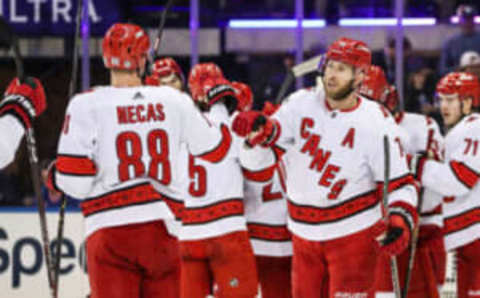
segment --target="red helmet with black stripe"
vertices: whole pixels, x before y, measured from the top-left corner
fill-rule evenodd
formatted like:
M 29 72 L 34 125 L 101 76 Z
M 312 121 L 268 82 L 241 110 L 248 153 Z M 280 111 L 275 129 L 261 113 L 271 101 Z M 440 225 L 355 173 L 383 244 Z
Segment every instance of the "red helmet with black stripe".
M 116 23 L 109 28 L 105 35 L 102 43 L 103 57 L 104 64 L 106 68 L 124 70 L 134 70 L 143 67 L 142 63 L 145 63 L 150 44 L 149 37 L 142 28 L 134 24 Z
M 241 82 L 237 82 L 233 81 L 232 85 L 235 89 L 237 97 L 238 102 L 237 109 L 240 111 L 247 111 L 251 110 L 253 103 L 253 94 L 251 89 L 248 85 Z
M 364 42 L 357 40 L 342 37 L 331 44 L 327 51 L 326 56 L 327 61 L 331 59 L 332 60 L 339 61 L 353 66 L 360 69 L 367 70 L 371 63 L 371 51 Z
M 453 72 L 444 76 L 438 83 L 436 89 L 437 94 L 439 93 L 443 94 L 450 95 L 456 94 L 461 101 L 471 97 L 472 103 L 473 108 L 480 108 L 480 84 L 478 79 L 473 75 L 469 73 L 465 72 Z

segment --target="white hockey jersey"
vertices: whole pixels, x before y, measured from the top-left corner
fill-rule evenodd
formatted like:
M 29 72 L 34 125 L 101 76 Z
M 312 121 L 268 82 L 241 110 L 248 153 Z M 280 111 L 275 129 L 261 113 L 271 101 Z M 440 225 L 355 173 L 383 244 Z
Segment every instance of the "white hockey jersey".
M 384 180 L 384 135 L 388 136 L 390 147 L 390 169 L 389 204 L 408 204 L 416 207 L 417 196 L 412 177 L 409 172 L 404 154 L 400 149 L 401 141 L 397 133 L 398 129 L 389 113 L 377 103 L 359 97 L 357 106 L 348 110 L 332 110 L 326 101 L 323 89 L 318 87 L 310 90 L 300 90 L 291 95 L 273 116 L 281 125 L 281 134 L 276 144 L 288 152 L 288 161 L 286 165 L 289 219 L 288 224 L 290 231 L 303 238 L 315 241 L 329 240 L 349 235 L 370 227 L 377 223 L 383 216 L 380 190 Z
M 242 145 L 242 140 L 234 135 L 231 148 L 224 158 L 215 163 L 206 162 L 197 158 L 190 157 L 188 169 L 190 181 L 187 186 L 188 192 L 185 198 L 185 207 L 182 217 L 182 225 L 179 236 L 179 240 L 195 240 L 215 237 L 236 231 L 246 231 L 246 222 L 244 214 L 243 183 L 243 178 L 240 164 L 238 148 Z M 230 127 L 231 121 L 226 107 L 222 104 L 214 104 L 209 112 L 205 114 L 208 119 L 217 125 L 224 125 Z
M 443 206 L 445 243 L 447 251 L 467 244 L 480 238 L 480 186 L 478 182 L 480 175 L 480 157 L 479 152 L 480 114 L 473 114 L 463 118 L 445 137 L 445 162 L 441 163 L 431 160 L 425 162 L 421 179 L 423 186 L 449 198 Z
M 180 171 L 176 154 L 185 143 L 191 153 L 211 161 L 221 159 L 229 151 L 231 136 L 226 126 L 219 129 L 208 122 L 194 106 L 192 101 L 187 95 L 169 87 L 138 87 L 128 88 L 100 87 L 74 97 L 69 104 L 65 118 L 65 123 L 59 143 L 55 177 L 57 186 L 68 195 L 83 200 L 81 206 L 85 219 L 87 236 L 102 228 L 144 222 L 161 219 L 173 219 L 174 215 L 181 212 L 181 202 L 174 199 L 180 193 L 172 181 L 176 181 Z M 155 191 L 149 181 L 153 181 L 162 186 L 162 194 Z
M 245 211 L 250 239 L 255 255 L 262 256 L 272 256 L 277 257 L 292 256 L 293 250 L 290 233 L 287 227 L 287 205 L 285 185 L 285 170 L 282 161 L 262 171 L 251 171 L 243 169 L 245 180 Z
M 24 128 L 16 118 L 10 115 L 5 115 L 0 118 L 0 130 L 2 133 L 0 140 L 0 169 L 2 169 L 8 165 L 14 160 L 17 149 L 23 137 L 24 133 Z
M 440 156 L 444 145 L 444 139 L 440 131 L 438 124 L 430 117 L 424 115 L 412 113 L 400 112 L 396 117 L 396 121 L 399 126 L 405 129 L 408 135 L 407 140 L 402 140 L 407 154 L 413 155 L 420 152 L 427 152 L 427 150 L 431 150 L 435 152 Z M 423 191 L 422 196 L 423 196 L 422 201 L 420 217 L 420 225 L 435 225 L 441 227 L 443 226 L 442 213 L 442 204 L 443 196 L 428 189 Z

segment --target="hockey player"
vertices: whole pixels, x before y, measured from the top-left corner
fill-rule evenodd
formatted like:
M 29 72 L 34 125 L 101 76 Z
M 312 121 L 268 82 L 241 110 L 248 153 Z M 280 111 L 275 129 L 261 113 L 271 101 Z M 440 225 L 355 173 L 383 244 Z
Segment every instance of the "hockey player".
M 111 86 L 100 87 L 74 97 L 69 104 L 65 118 L 65 123 L 59 143 L 57 160 L 53 172 L 57 187 L 67 194 L 83 200 L 81 206 L 85 221 L 89 276 L 92 298 L 107 297 L 179 297 L 179 274 L 178 269 L 179 255 L 177 242 L 169 233 L 166 219 L 170 219 L 179 212 L 169 197 L 177 193 L 171 184 L 179 174 L 177 153 L 182 144 L 186 144 L 190 152 L 196 156 L 214 162 L 221 160 L 229 150 L 231 139 L 228 129 L 214 127 L 199 113 L 188 96 L 170 87 L 141 87 L 141 80 L 149 47 L 149 39 L 145 32 L 137 25 L 117 23 L 110 27 L 103 40 L 103 61 L 111 76 Z M 155 181 L 164 188 L 161 194 L 153 190 L 150 181 Z
M 5 92 L 4 98 L 0 103 L 0 131 L 4 132 L 0 140 L 0 169 L 4 168 L 13 161 L 16 152 L 25 131 L 32 126 L 33 119 L 41 114 L 45 110 L 47 105 L 44 89 L 40 81 L 34 78 L 27 78 L 25 82 L 21 83 L 18 78 L 14 78 L 9 84 Z
M 371 61 L 371 52 L 363 42 L 342 37 L 329 46 L 323 81 L 325 90 L 320 86 L 310 90 L 302 90 L 292 94 L 274 115 L 272 119 L 254 111 L 239 114 L 234 120 L 233 128 L 236 133 L 246 137 L 250 145 L 277 146 L 287 151 L 288 227 L 292 233 L 293 247 L 292 280 L 293 298 L 307 298 L 325 297 L 321 293 L 328 293 L 328 297 L 373 297 L 374 272 L 376 268 L 378 243 L 375 239 L 385 228 L 379 191 L 382 187 L 384 179 L 384 136 L 388 136 L 390 148 L 390 178 L 388 202 L 389 208 L 386 233 L 380 242 L 381 251 L 390 255 L 397 255 L 404 251 L 408 244 L 412 230 L 417 220 L 416 206 L 417 196 L 394 126 L 379 104 L 359 97 L 356 92 Z M 269 150 L 270 155 L 259 156 L 257 163 L 262 163 L 267 167 L 275 162 L 273 150 Z
M 262 298 L 286 298 L 291 297 L 291 260 L 292 252 L 291 235 L 286 226 L 287 212 L 284 177 L 284 173 L 279 163 L 263 172 L 243 170 L 245 181 L 245 211 L 250 239 L 256 259 L 258 275 L 261 288 Z M 248 85 L 238 82 L 232 82 L 233 87 L 238 90 L 237 97 L 239 101 L 238 111 L 250 111 L 253 103 L 253 93 Z M 273 114 L 274 110 L 262 111 L 268 115 Z M 273 176 L 270 180 L 268 173 L 274 171 Z
M 480 107 L 480 86 L 477 79 L 471 74 L 463 72 L 454 72 L 448 74 L 441 79 L 437 85 L 437 91 L 442 116 L 448 131 L 445 137 L 445 159 L 443 163 L 430 159 L 425 155 L 419 158 L 415 164 L 416 175 L 424 187 L 446 197 L 444 207 L 444 228 L 445 246 L 448 251 L 455 250 L 457 254 L 458 286 L 458 298 L 475 297 L 480 296 L 480 218 L 479 213 L 480 207 L 479 194 L 480 158 L 478 154 L 478 136 L 480 132 L 480 115 L 474 112 Z
M 181 298 L 203 298 L 210 294 L 213 285 L 215 297 L 224 298 L 254 298 L 258 290 L 258 282 L 253 251 L 249 241 L 244 213 L 243 186 L 243 180 L 238 151 L 242 144 L 239 138 L 235 137 L 232 143 L 232 148 L 222 160 L 215 164 L 210 164 L 193 157 L 189 160 L 189 174 L 191 181 L 188 186 L 189 194 L 185 200 L 185 208 L 182 218 L 182 227 L 180 232 L 181 272 Z M 208 66 L 204 65 L 194 68 L 189 78 L 189 85 L 192 92 L 192 96 L 195 101 L 201 103 L 203 108 L 208 107 L 205 115 L 209 120 L 218 125 L 230 125 L 230 118 L 237 105 L 234 89 L 229 82 L 222 78 L 215 77 L 215 72 L 211 73 Z
M 410 280 L 408 297 L 428 298 L 439 297 L 438 289 L 443 282 L 446 255 L 441 234 L 442 225 L 441 208 L 441 196 L 429 191 L 423 193 L 420 222 L 420 232 L 414 262 L 413 270 Z M 437 157 L 443 144 L 443 138 L 436 122 L 429 117 L 423 115 L 403 112 L 398 109 L 398 97 L 394 86 L 389 86 L 384 73 L 380 67 L 372 65 L 369 69 L 360 89 L 360 94 L 383 105 L 394 117 L 395 121 L 404 131 L 402 142 L 405 152 L 411 156 L 417 153 L 429 151 L 434 152 Z M 389 258 L 385 257 L 379 266 L 377 291 L 380 293 L 393 295 L 393 288 L 390 270 Z M 410 249 L 398 256 L 399 276 L 403 288 L 409 261 Z
M 154 62 L 151 67 L 151 75 L 146 77 L 145 82 L 147 85 L 160 86 L 165 85 L 180 90 L 184 90 L 185 79 L 182 71 L 180 67 L 174 59 L 169 57 L 159 59 Z

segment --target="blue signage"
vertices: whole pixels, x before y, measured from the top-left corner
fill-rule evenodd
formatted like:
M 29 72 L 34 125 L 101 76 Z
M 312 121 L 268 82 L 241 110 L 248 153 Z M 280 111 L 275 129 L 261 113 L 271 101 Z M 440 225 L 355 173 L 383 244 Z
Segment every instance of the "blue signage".
M 69 35 L 75 33 L 75 24 L 78 2 L 84 0 L 0 0 L 0 13 L 19 35 L 24 36 L 49 35 Z M 89 6 L 90 32 L 93 35 L 103 35 L 110 25 L 121 19 L 121 1 L 113 0 L 89 0 Z

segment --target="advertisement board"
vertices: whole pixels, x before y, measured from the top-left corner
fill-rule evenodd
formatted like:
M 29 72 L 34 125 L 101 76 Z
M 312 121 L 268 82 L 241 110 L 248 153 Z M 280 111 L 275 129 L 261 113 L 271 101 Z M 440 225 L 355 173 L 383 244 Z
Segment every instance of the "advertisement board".
M 40 230 L 39 219 L 35 209 L 30 210 L 22 208 L 14 209 L 0 209 L 0 297 L 5 298 L 50 298 Z M 59 297 L 66 298 L 88 298 L 89 291 L 88 278 L 86 272 L 83 230 L 83 215 L 79 212 L 67 212 L 65 218 L 64 240 L 62 241 L 60 275 Z M 47 223 L 50 235 L 51 247 L 55 246 L 56 240 L 58 217 L 58 211 L 48 211 L 47 216 Z

